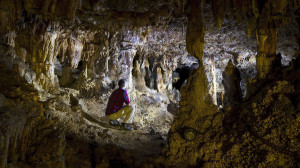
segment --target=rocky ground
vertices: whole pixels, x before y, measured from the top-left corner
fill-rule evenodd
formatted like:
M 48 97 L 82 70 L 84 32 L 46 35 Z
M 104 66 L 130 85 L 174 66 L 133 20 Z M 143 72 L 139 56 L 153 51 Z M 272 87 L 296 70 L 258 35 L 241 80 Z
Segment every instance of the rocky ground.
M 52 119 L 58 118 L 60 122 L 59 125 L 63 125 L 67 132 L 87 140 L 99 144 L 113 144 L 121 148 L 136 152 L 137 154 L 154 155 L 159 154 L 166 143 L 167 135 L 171 122 L 172 117 L 170 115 L 169 122 L 165 121 L 167 123 L 151 127 L 142 125 L 138 120 L 134 118 L 135 131 L 124 130 L 119 126 L 113 126 L 109 124 L 109 120 L 104 114 L 106 104 L 99 104 L 100 99 L 90 98 L 80 98 L 78 99 L 74 96 L 72 96 L 72 91 L 76 93 L 74 90 L 69 89 L 65 89 L 66 93 L 56 98 L 50 100 L 46 103 L 48 107 L 46 110 L 46 114 L 47 118 Z
M 45 102 L 38 101 L 38 94 L 32 86 L 28 85 L 25 79 L 20 77 L 17 73 L 9 71 L 5 66 L 1 65 L 3 69 L 1 81 L 1 102 L 0 106 L 1 112 L 1 144 L 0 148 L 3 153 L 1 156 L 1 166 L 18 165 L 21 167 L 37 167 L 41 166 L 45 167 L 73 167 L 91 167 L 91 165 L 98 167 L 107 167 L 124 165 L 141 167 L 150 157 L 158 156 L 166 143 L 167 133 L 168 127 L 164 128 L 159 132 L 144 129 L 136 123 L 135 130 L 131 131 L 125 130 L 117 126 L 111 126 L 108 122 L 108 120 L 98 108 L 104 105 L 98 102 L 99 100 L 83 98 L 77 100 L 75 90 L 69 89 L 62 90 L 64 93 Z M 20 157 L 24 158 L 21 160 L 28 160 L 31 164 L 15 159 Z M 18 86 L 18 93 L 12 91 Z M 7 75 L 15 80 L 7 80 Z M 41 153 L 49 153 L 45 156 Z M 21 98 L 17 95 L 24 95 Z M 117 159 L 120 163 L 115 163 Z M 33 149 L 34 145 L 38 148 Z M 21 151 L 22 156 L 18 155 Z M 84 102 L 86 104 L 81 106 Z M 22 149 L 18 148 L 22 146 Z

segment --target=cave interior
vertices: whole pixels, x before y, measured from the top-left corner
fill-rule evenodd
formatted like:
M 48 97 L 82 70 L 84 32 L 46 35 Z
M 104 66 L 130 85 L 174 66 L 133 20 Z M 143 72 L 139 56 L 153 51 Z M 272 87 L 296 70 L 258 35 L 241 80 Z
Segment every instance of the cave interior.
M 0 168 L 67 168 L 102 168 L 135 167 L 147 168 L 186 167 L 244 167 L 293 168 L 300 167 L 300 0 L 125 0 L 0 0 Z M 108 100 L 113 91 L 118 88 L 118 82 L 121 78 L 126 81 L 126 89 L 135 112 L 132 125 L 134 130 L 130 131 L 118 126 L 111 126 L 105 112 Z

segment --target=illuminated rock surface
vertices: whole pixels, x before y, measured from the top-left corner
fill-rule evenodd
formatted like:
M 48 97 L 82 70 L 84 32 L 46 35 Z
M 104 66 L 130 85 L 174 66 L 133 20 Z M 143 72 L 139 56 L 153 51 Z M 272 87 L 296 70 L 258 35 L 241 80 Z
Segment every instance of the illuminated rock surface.
M 299 167 L 300 89 L 299 77 L 300 73 L 299 50 L 299 30 L 300 2 L 296 0 L 267 0 L 262 2 L 257 0 L 213 0 L 209 1 L 193 0 L 181 1 L 151 0 L 131 0 L 127 1 L 113 0 L 18 0 L 8 1 L 0 0 L 0 154 L 0 168 L 15 167 L 167 167 Z M 136 111 L 134 120 L 135 130 L 131 132 L 110 126 L 104 114 L 108 98 L 117 85 L 118 79 L 126 79 L 128 92 Z

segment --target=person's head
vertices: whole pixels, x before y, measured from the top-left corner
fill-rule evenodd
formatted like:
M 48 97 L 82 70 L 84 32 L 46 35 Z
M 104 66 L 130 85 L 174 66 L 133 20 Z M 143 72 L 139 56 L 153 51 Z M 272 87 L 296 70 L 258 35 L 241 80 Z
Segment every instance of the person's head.
M 118 84 L 119 88 L 124 88 L 125 86 L 125 81 L 126 80 L 123 79 L 119 80 Z

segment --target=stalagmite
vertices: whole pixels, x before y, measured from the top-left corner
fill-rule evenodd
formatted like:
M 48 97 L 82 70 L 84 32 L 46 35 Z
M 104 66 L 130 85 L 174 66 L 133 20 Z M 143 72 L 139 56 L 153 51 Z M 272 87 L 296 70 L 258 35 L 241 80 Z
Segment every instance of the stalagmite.
M 134 67 L 132 71 L 133 71 L 133 78 L 135 78 L 136 86 L 138 89 L 142 90 L 146 88 L 145 80 L 144 77 L 141 72 L 140 68 L 140 64 L 138 60 L 136 60 L 134 64 Z
M 72 72 L 71 67 L 67 66 L 64 66 L 62 71 L 62 75 L 60 79 L 59 80 L 60 87 L 61 86 L 63 87 L 70 86 L 74 80 L 73 75 L 72 77 Z
M 157 67 L 157 77 L 156 75 L 157 88 L 158 92 L 162 93 L 163 92 L 165 91 L 163 84 L 162 73 L 162 69 L 159 67 Z
M 225 93 L 223 99 L 224 108 L 229 107 L 227 106 L 233 105 L 237 103 L 241 102 L 242 98 L 242 93 L 240 85 L 241 79 L 239 70 L 234 66 L 231 60 L 230 60 L 227 65 L 225 70 L 223 74 L 223 81 L 224 89 Z
M 214 56 L 211 56 L 211 61 L 210 59 L 211 63 L 211 67 L 212 81 L 212 89 L 211 87 L 212 91 L 212 103 L 215 105 L 217 105 L 217 87 L 216 78 L 216 74 L 215 65 Z
M 186 128 L 191 128 L 199 132 L 204 132 L 206 125 L 203 125 L 202 121 L 209 117 L 213 115 L 217 112 L 217 108 L 211 102 L 210 96 L 208 94 L 207 81 L 202 62 L 203 49 L 204 45 L 204 37 L 205 29 L 203 24 L 201 6 L 201 1 L 192 0 L 191 3 L 190 19 L 187 30 L 187 48 L 190 54 L 194 55 L 199 61 L 200 65 L 198 69 L 194 71 L 188 81 L 187 85 L 181 90 L 182 98 L 180 104 L 180 108 L 177 114 L 177 118 L 174 122 L 171 128 L 171 133 L 169 139 L 169 143 L 167 147 L 166 154 L 169 158 L 173 165 L 184 161 L 188 162 L 194 166 L 197 162 L 197 158 L 203 154 L 202 152 L 195 149 L 193 143 L 197 144 L 201 143 L 201 139 L 198 139 L 193 142 L 186 143 L 186 141 L 181 133 Z M 188 116 L 195 116 L 191 118 Z

